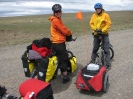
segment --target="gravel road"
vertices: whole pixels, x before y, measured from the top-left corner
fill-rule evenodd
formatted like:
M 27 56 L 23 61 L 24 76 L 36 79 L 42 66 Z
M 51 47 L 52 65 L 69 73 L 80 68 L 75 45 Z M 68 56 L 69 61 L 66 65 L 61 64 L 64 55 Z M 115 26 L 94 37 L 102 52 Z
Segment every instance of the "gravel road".
M 110 41 L 113 46 L 113 48 L 115 52 L 115 56 L 113 60 L 112 61 L 112 67 L 110 71 L 109 72 L 109 80 L 110 84 L 108 92 L 106 94 L 93 92 L 83 91 L 76 89 L 75 85 L 76 75 L 78 70 L 86 65 L 86 54 L 88 53 L 89 61 L 90 59 L 92 48 L 92 43 L 93 39 L 91 35 L 87 35 L 88 52 L 87 50 L 86 52 L 86 44 L 85 37 L 83 36 L 78 37 L 78 39 L 74 42 L 69 43 L 69 47 L 70 49 L 74 54 L 77 58 L 77 69 L 74 73 L 70 75 L 71 79 L 71 81 L 67 84 L 61 84 L 62 76 L 60 75 L 54 80 L 51 83 L 54 93 L 54 98 L 57 99 L 100 99 L 98 98 L 105 99 L 132 99 L 133 97 L 133 29 L 128 29 L 130 30 L 112 31 L 110 33 Z M 24 76 L 24 74 L 22 66 L 21 56 L 25 50 L 27 45 L 30 45 L 28 44 L 24 44 L 20 45 L 3 47 L 0 48 L 0 85 L 2 85 L 6 86 L 9 92 L 17 96 L 19 96 L 18 88 L 21 83 L 27 79 L 29 79 Z

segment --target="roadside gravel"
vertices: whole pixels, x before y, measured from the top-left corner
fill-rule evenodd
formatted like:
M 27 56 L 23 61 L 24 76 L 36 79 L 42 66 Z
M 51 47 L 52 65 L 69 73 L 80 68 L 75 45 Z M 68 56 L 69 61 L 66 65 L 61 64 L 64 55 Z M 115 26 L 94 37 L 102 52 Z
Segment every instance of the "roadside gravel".
M 55 99 L 100 99 L 98 98 L 105 99 L 132 99 L 133 97 L 133 29 L 129 29 L 127 30 L 115 31 L 111 31 L 110 34 L 110 41 L 113 46 L 113 47 L 115 54 L 114 58 L 112 61 L 112 67 L 110 71 L 109 72 L 109 80 L 110 84 L 108 92 L 105 94 L 85 91 L 81 91 L 77 89 L 76 89 L 75 85 L 76 75 L 78 70 L 86 65 L 86 59 L 90 60 L 91 53 L 92 49 L 92 45 L 93 39 L 91 35 L 87 35 L 86 40 L 84 35 L 77 38 L 78 39 L 74 42 L 70 42 L 69 45 L 70 50 L 72 51 L 77 58 L 77 69 L 74 73 L 70 75 L 71 79 L 71 81 L 67 84 L 61 84 L 62 77 L 60 74 L 56 79 L 51 82 L 52 88 L 53 86 L 54 95 Z M 15 94 L 13 95 L 19 96 L 18 88 L 21 83 L 27 79 L 25 76 L 23 71 L 21 57 L 26 48 L 27 45 L 30 45 L 28 44 L 23 44 L 21 45 L 11 46 L 1 47 L 0 50 L 0 85 L 2 85 L 6 86 L 10 93 Z M 88 51 L 86 51 L 86 41 L 88 47 Z M 87 53 L 89 58 L 85 58 Z

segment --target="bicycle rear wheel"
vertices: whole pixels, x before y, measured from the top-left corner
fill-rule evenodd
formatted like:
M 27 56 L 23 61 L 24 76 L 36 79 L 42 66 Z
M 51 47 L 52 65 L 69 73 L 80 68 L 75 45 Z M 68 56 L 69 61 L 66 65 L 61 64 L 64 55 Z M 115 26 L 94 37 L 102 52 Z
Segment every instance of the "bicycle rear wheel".
M 114 51 L 112 47 L 109 47 L 110 53 L 110 60 L 114 58 Z
M 71 51 L 67 51 L 68 55 L 69 60 L 70 59 L 74 56 L 72 52 Z

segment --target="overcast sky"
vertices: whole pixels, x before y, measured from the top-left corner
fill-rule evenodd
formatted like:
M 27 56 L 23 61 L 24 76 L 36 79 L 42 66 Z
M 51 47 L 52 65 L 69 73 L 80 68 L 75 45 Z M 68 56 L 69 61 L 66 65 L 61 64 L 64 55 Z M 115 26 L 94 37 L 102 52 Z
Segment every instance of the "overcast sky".
M 69 12 L 86 11 L 94 11 L 94 4 L 99 2 L 103 4 L 103 8 L 107 11 L 129 10 L 133 10 L 133 0 L 0 0 L 0 17 L 4 17 L 21 16 L 29 15 L 46 14 L 52 14 L 52 12 L 51 8 L 53 4 L 58 3 L 62 5 L 63 11 L 65 13 Z

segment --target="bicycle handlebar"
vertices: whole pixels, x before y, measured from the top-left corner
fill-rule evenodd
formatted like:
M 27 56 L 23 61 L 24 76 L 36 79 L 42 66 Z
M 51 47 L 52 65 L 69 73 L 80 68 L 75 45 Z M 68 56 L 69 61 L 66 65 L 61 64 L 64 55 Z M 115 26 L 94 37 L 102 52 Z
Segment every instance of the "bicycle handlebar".
M 72 41 L 76 41 L 77 37 L 73 38 L 72 37 Z
M 67 42 L 76 41 L 77 37 L 73 38 L 72 38 L 65 42 Z

